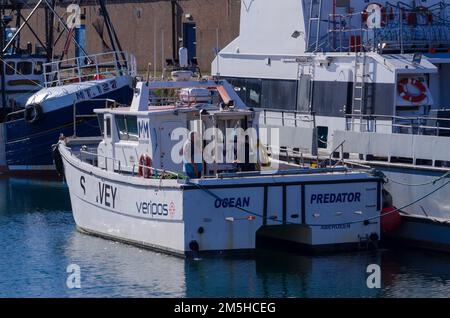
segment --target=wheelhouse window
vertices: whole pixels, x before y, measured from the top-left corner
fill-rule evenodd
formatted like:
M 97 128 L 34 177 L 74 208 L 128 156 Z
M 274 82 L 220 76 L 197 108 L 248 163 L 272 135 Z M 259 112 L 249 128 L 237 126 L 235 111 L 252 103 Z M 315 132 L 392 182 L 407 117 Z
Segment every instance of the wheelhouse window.
M 108 117 L 106 120 L 106 134 L 107 138 L 110 138 L 111 136 L 111 118 Z
M 36 62 L 34 65 L 34 75 L 42 75 L 43 73 L 43 62 Z
M 115 118 L 116 124 L 119 134 L 120 141 L 121 140 L 134 141 L 138 141 L 138 136 L 137 117 L 133 116 L 116 115 Z
M 246 105 L 250 107 L 261 107 L 270 109 L 291 110 L 297 110 L 297 103 L 298 83 L 294 80 L 281 80 L 242 78 L 229 78 L 227 79 L 234 88 L 236 92 Z
M 31 75 L 32 73 L 33 68 L 33 64 L 30 62 L 18 62 L 17 65 L 17 73 L 20 75 Z
M 5 66 L 5 74 L 8 75 L 14 75 L 15 73 L 15 62 L 10 61 L 12 62 L 7 62 Z
M 101 129 L 101 135 L 105 134 L 104 133 L 104 116 L 103 114 L 99 114 L 97 115 L 100 131 Z
M 263 108 L 267 108 L 285 110 L 296 110 L 297 98 L 297 82 L 288 80 L 264 80 L 262 89 L 263 93 L 262 106 Z
M 128 137 L 130 141 L 138 141 L 138 134 L 137 117 L 133 116 L 125 116 L 126 120 L 127 131 L 128 133 Z
M 125 117 L 123 116 L 116 115 L 115 118 L 116 125 L 119 133 L 119 139 L 122 140 L 128 140 L 128 136 L 126 128 L 125 119 Z

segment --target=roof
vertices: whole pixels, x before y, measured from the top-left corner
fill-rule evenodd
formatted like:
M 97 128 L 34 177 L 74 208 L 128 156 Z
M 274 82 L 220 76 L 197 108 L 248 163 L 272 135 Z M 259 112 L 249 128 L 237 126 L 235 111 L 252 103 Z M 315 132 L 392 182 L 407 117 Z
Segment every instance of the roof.
M 438 71 L 437 67 L 433 64 L 426 58 L 422 58 L 420 64 L 413 63 L 413 59 L 414 55 L 412 54 L 396 54 L 392 55 L 388 54 L 381 55 L 377 55 L 383 60 L 381 62 L 383 63 L 391 69 L 396 71 L 398 73 L 419 73 L 424 74 L 437 73 Z

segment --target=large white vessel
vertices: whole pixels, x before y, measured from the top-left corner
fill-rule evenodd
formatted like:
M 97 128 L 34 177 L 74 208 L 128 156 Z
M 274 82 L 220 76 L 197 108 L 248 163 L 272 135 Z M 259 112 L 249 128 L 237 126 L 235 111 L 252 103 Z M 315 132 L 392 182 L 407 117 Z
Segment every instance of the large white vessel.
M 405 222 L 397 236 L 428 248 L 449 249 L 450 243 L 450 200 L 447 176 L 450 168 L 450 109 L 450 91 L 446 88 L 450 77 L 450 2 L 433 0 L 392 2 L 388 1 L 336 0 L 331 1 L 287 0 L 278 1 L 262 0 L 242 0 L 240 35 L 219 53 L 212 65 L 212 74 L 228 79 L 249 106 L 263 108 L 262 124 L 269 127 L 284 127 L 281 131 L 282 150 L 301 158 L 329 155 L 379 169 L 386 175 L 385 188 L 392 194 L 395 205 L 403 208 Z M 319 142 L 315 143 L 315 135 L 319 136 Z
M 226 81 L 188 81 L 184 82 L 138 82 L 131 106 L 96 110 L 103 130 L 102 139 L 75 138 L 59 144 L 60 159 L 55 160 L 57 168 L 64 172 L 69 187 L 74 219 L 79 229 L 92 234 L 181 255 L 199 252 L 247 250 L 256 248 L 258 236 L 262 241 L 286 241 L 317 250 L 341 248 L 365 247 L 380 239 L 381 179 L 368 173 L 340 167 L 330 167 L 319 169 L 300 169 L 285 163 L 281 166 L 262 167 L 267 162 L 259 144 L 259 136 L 264 132 L 258 127 L 259 113 L 246 107 Z M 275 139 L 276 132 L 271 132 L 271 139 Z

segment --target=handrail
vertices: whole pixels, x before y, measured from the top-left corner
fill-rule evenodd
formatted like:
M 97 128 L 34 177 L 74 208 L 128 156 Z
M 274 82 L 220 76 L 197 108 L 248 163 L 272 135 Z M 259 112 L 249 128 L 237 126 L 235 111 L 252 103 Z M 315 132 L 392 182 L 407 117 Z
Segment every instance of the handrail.
M 44 64 L 44 70 L 45 86 L 47 87 L 58 86 L 73 82 L 82 82 L 87 80 L 91 80 L 91 77 L 96 75 L 99 77 L 103 76 L 107 77 L 112 75 L 113 76 L 127 75 L 134 76 L 136 75 L 136 65 L 134 56 L 125 52 L 110 52 L 106 53 L 101 53 L 93 55 L 71 58 L 61 61 L 51 62 Z
M 88 117 L 93 118 L 98 116 L 96 114 L 88 115 L 77 115 L 77 105 L 81 103 L 88 102 L 98 102 L 105 101 L 105 108 L 108 108 L 108 103 L 113 103 L 113 107 L 111 108 L 116 108 L 117 106 L 117 102 L 112 99 L 107 98 L 103 99 L 94 99 L 78 100 L 74 101 L 73 106 L 73 128 L 74 134 L 73 132 L 73 137 L 77 137 L 77 135 L 76 122 L 77 118 L 84 118 Z
M 436 134 L 438 135 L 440 131 L 446 131 L 450 130 L 450 127 L 442 127 L 438 124 L 442 122 L 450 123 L 450 118 L 442 118 L 422 116 L 408 117 L 404 116 L 384 115 L 377 115 L 351 114 L 346 117 L 352 119 L 351 123 L 351 127 L 347 127 L 347 130 L 354 130 L 354 126 L 358 126 L 360 127 L 366 125 L 370 122 L 372 122 L 374 126 L 375 132 L 377 127 L 406 128 L 411 128 L 411 134 L 420 134 L 425 130 L 436 130 Z M 384 121 L 391 121 L 388 123 L 380 123 L 379 120 L 384 119 Z M 436 125 L 432 125 L 434 121 Z M 354 120 L 356 119 L 360 122 Z
M 312 38 L 311 42 L 308 41 L 307 50 L 310 52 L 328 51 L 333 52 L 359 51 L 363 50 L 383 53 L 383 51 L 399 51 L 403 53 L 407 51 L 427 50 L 431 47 L 441 47 L 446 48 L 450 43 L 450 38 L 448 30 L 450 23 L 448 19 L 450 4 L 437 3 L 428 7 L 429 13 L 432 16 L 433 22 L 420 24 L 412 26 L 403 16 L 410 14 L 417 14 L 417 8 L 401 2 L 394 4 L 387 2 L 383 4 L 385 9 L 384 20 L 384 26 L 381 28 L 376 28 L 372 29 L 363 23 L 363 12 L 354 12 L 342 14 L 338 13 L 326 13 L 323 18 L 319 16 L 319 23 L 323 23 L 327 26 L 326 31 L 316 35 L 311 33 L 308 38 Z M 360 41 L 356 41 L 356 37 L 360 37 Z M 316 17 L 310 17 L 310 19 L 317 19 Z M 355 41 L 350 40 L 355 37 Z
M 336 167 L 339 163 L 343 163 L 343 155 L 344 151 L 343 147 L 345 143 L 345 140 L 343 140 L 340 144 L 335 147 L 330 153 L 329 158 L 329 167 L 332 168 Z M 332 165 L 332 158 L 333 154 L 340 148 L 341 152 L 340 153 L 342 157 L 340 159 L 336 164 Z
M 180 178 L 180 174 L 178 173 L 167 170 L 159 169 L 153 167 L 149 167 L 144 165 L 139 164 L 135 164 L 132 166 L 122 166 L 125 168 L 132 168 L 132 174 L 134 177 L 135 173 L 135 167 L 149 169 L 160 174 L 161 174 L 161 178 L 166 174 L 168 174 L 177 177 L 177 181 Z M 106 159 L 113 160 L 113 162 L 118 162 L 119 173 L 123 173 L 121 162 L 120 160 L 110 157 L 87 151 L 88 150 L 80 149 L 80 153 L 84 153 L 93 156 L 100 157 Z M 105 168 L 107 169 L 107 164 L 105 164 Z M 105 163 L 107 162 L 105 159 Z
M 101 155 L 100 155 L 97 153 L 90 152 L 82 148 L 81 150 L 80 148 L 80 154 L 87 154 L 93 156 L 101 157 L 105 159 L 105 167 L 107 171 L 107 161 L 108 159 L 113 161 L 113 170 L 115 170 L 114 167 L 114 162 L 118 162 L 119 163 L 118 166 L 119 173 L 123 172 L 122 171 L 121 168 L 121 164 L 120 160 L 114 158 Z M 83 157 L 82 159 L 80 155 L 80 157 L 81 162 L 82 160 L 83 162 Z
M 25 112 L 25 109 L 20 109 L 22 110 L 18 110 L 13 112 L 8 113 L 5 118 L 5 122 L 10 121 L 10 118 L 23 113 Z
M 267 124 L 267 119 L 274 119 L 282 121 L 282 126 L 284 127 L 286 121 L 293 121 L 296 128 L 298 122 L 312 123 L 315 128 L 315 113 L 311 112 L 305 112 L 295 111 L 283 110 L 263 108 L 259 108 L 260 112 L 262 113 L 263 119 L 264 124 Z M 267 112 L 274 113 L 280 113 L 281 116 L 279 117 L 267 115 Z M 293 117 L 286 117 L 286 114 L 293 115 Z

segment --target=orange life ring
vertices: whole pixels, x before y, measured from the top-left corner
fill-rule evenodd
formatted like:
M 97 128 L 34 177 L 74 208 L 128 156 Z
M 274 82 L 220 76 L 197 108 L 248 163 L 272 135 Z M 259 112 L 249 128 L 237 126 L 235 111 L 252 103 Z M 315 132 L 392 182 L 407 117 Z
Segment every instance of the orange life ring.
M 101 74 L 95 74 L 93 78 L 95 80 L 99 80 L 104 79 L 104 76 Z
M 398 83 L 397 87 L 399 95 L 405 100 L 413 103 L 417 103 L 421 102 L 427 97 L 426 92 L 426 88 L 424 84 L 418 80 L 413 78 L 405 78 L 401 80 Z M 416 95 L 412 95 L 412 94 L 408 92 L 408 84 L 410 84 L 414 86 L 418 89 L 420 93 Z
M 142 154 L 140 157 L 139 162 L 139 166 L 138 173 L 140 177 L 149 178 L 153 175 L 152 171 L 152 161 L 150 156 L 146 154 Z
M 379 6 L 381 10 L 381 27 L 385 27 L 387 20 L 388 15 L 387 14 L 386 9 L 383 5 L 376 3 L 369 3 L 364 10 L 361 15 L 362 18 L 362 22 L 367 25 L 367 23 L 370 11 L 368 10 L 373 6 Z

